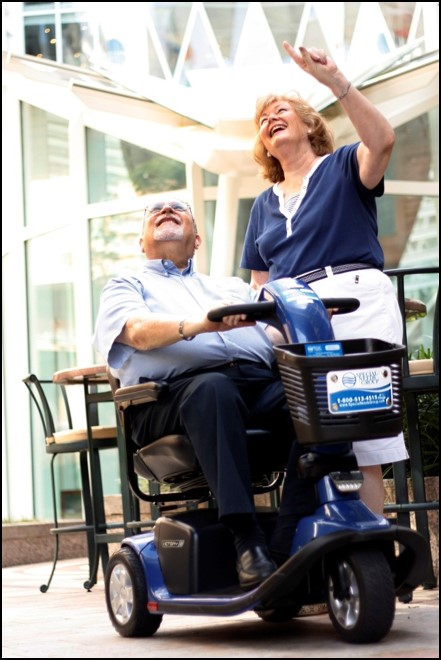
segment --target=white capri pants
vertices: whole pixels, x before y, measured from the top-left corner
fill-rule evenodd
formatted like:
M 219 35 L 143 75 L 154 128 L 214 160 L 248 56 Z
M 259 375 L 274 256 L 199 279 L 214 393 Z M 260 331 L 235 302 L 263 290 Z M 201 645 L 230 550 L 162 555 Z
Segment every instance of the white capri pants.
M 321 298 L 344 297 L 358 298 L 361 306 L 354 312 L 332 316 L 332 326 L 336 339 L 374 338 L 392 343 L 402 343 L 402 324 L 401 315 L 393 285 L 389 277 L 378 269 L 368 269 L 343 273 L 334 275 L 331 270 L 327 269 L 330 275 L 324 279 L 308 284 Z M 401 432 L 398 436 L 386 438 L 356 441 L 352 444 L 359 466 L 367 466 L 397 462 L 409 458 Z

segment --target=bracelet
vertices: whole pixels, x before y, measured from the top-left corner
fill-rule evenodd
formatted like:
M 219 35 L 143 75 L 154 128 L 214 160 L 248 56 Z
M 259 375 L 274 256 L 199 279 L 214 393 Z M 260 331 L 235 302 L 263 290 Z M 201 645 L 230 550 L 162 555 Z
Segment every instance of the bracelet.
M 178 332 L 181 338 L 186 341 L 190 341 L 194 339 L 195 336 L 185 336 L 184 333 L 184 329 L 185 319 L 181 321 L 180 322 L 178 328 Z
M 346 97 L 351 87 L 351 82 L 349 81 L 346 87 L 342 93 L 338 96 L 337 95 L 337 100 L 339 101 Z

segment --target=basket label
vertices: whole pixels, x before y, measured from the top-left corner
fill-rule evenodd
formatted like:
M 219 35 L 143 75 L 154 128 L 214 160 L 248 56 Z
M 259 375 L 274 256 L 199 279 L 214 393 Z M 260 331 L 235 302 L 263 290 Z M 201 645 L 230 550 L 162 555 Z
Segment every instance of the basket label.
M 345 414 L 390 409 L 393 404 L 392 382 L 390 366 L 376 367 L 327 372 L 328 409 L 331 414 Z
M 305 355 L 308 357 L 326 357 L 339 356 L 343 355 L 343 350 L 342 343 L 337 341 L 332 342 L 314 343 L 309 344 L 305 344 Z

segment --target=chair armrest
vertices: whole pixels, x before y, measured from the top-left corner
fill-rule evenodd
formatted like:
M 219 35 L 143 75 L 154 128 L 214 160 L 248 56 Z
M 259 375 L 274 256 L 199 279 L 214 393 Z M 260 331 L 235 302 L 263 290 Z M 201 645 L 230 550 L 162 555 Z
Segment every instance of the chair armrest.
M 114 393 L 114 400 L 119 409 L 123 410 L 132 405 L 137 405 L 145 403 L 157 401 L 161 395 L 168 391 L 168 384 L 164 382 L 149 381 L 144 383 L 135 385 L 118 388 Z
M 420 300 L 416 299 L 405 298 L 404 305 L 405 303 L 405 317 L 407 321 L 425 317 L 427 314 L 427 307 L 425 303 Z

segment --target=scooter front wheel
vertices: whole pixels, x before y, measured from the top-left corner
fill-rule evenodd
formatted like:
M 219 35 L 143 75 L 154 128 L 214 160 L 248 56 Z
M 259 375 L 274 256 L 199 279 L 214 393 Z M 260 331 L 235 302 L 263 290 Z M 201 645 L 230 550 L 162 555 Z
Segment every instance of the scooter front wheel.
M 122 637 L 145 637 L 153 635 L 158 629 L 162 621 L 162 615 L 151 614 L 146 610 L 147 594 L 146 579 L 141 562 L 133 550 L 127 547 L 123 547 L 110 557 L 105 576 L 105 594 L 108 613 L 113 626 Z
M 388 633 L 393 623 L 395 612 L 395 593 L 392 573 L 389 565 L 383 553 L 377 550 L 365 549 L 358 549 L 347 553 L 341 558 L 337 558 L 330 568 L 328 580 L 328 605 L 329 615 L 335 629 L 345 641 L 353 643 L 371 643 L 379 641 Z

